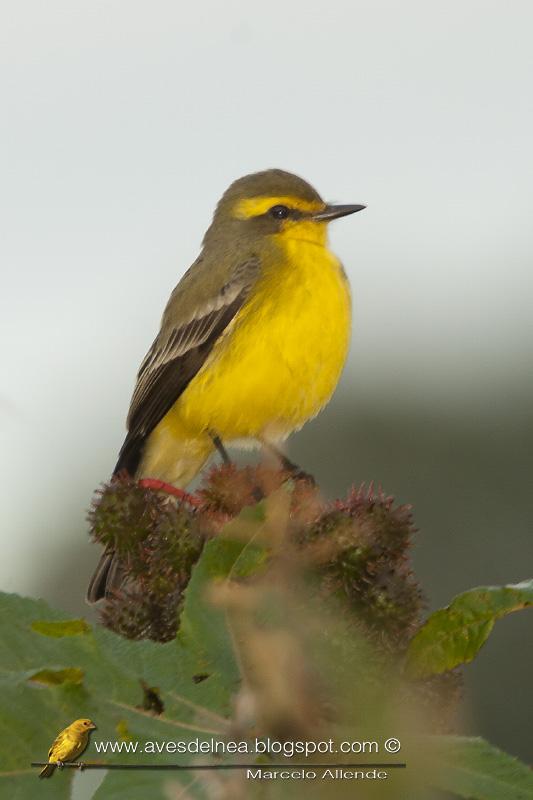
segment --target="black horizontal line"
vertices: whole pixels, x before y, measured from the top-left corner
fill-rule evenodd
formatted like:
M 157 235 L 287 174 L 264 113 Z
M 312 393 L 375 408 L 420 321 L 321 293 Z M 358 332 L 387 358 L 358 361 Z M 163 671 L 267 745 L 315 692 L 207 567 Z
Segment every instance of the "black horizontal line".
M 268 771 L 275 769 L 287 769 L 291 770 L 304 769 L 308 770 L 321 769 L 383 768 L 406 768 L 406 763 L 343 763 L 297 764 L 289 763 L 277 764 L 259 763 L 235 764 L 200 764 L 196 765 L 164 764 L 131 764 L 76 762 L 67 762 L 62 765 L 67 768 L 119 770 L 208 770 L 257 769 Z M 51 762 L 31 762 L 32 767 L 45 767 Z

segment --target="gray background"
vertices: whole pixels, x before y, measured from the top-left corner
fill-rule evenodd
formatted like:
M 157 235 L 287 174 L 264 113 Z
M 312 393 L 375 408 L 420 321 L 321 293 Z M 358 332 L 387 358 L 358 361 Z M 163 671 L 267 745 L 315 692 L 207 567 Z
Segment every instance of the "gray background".
M 196 255 L 216 200 L 233 178 L 274 165 L 302 174 L 329 200 L 369 204 L 366 212 L 333 225 L 332 244 L 346 265 L 355 293 L 355 326 L 350 360 L 336 397 L 325 413 L 293 439 L 292 452 L 333 496 L 353 483 L 375 478 L 402 501 L 413 502 L 419 529 L 414 561 L 432 609 L 472 585 L 515 581 L 531 576 L 532 325 L 531 144 L 533 135 L 531 5 L 527 2 L 305 1 L 227 2 L 27 2 L 3 2 L 0 11 L 0 78 L 3 146 L 0 150 L 2 384 L 0 388 L 2 554 L 0 580 L 2 589 L 41 596 L 76 613 L 83 612 L 82 594 L 98 553 L 87 541 L 84 514 L 94 488 L 108 476 L 122 439 L 125 415 L 136 369 L 155 333 L 167 294 Z M 531 761 L 531 612 L 501 621 L 476 664 L 467 669 L 467 727 L 506 749 Z

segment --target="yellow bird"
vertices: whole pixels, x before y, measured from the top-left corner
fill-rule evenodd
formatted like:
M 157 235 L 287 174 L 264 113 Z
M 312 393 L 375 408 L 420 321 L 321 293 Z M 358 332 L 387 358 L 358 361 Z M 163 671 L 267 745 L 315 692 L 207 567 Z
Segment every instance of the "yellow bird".
M 60 732 L 54 741 L 48 753 L 48 761 L 51 762 L 44 767 L 39 774 L 40 779 L 49 777 L 53 774 L 56 765 L 61 767 L 64 762 L 72 761 L 84 751 L 87 746 L 90 731 L 96 728 L 96 725 L 89 719 L 82 718 L 77 720 Z
M 136 478 L 154 479 L 183 488 L 194 478 L 216 447 L 227 458 L 223 444 L 259 443 L 277 452 L 285 466 L 293 466 L 275 447 L 320 411 L 329 400 L 339 379 L 348 351 L 351 321 L 350 289 L 342 265 L 327 245 L 327 225 L 331 220 L 362 210 L 364 205 L 330 205 L 303 179 L 277 168 L 245 176 L 232 184 L 220 200 L 204 240 L 200 255 L 175 288 L 163 314 L 160 331 L 140 367 L 128 417 L 128 431 L 114 471 Z M 111 547 L 103 554 L 88 590 L 87 600 L 94 602 L 118 588 L 122 582 L 121 567 Z

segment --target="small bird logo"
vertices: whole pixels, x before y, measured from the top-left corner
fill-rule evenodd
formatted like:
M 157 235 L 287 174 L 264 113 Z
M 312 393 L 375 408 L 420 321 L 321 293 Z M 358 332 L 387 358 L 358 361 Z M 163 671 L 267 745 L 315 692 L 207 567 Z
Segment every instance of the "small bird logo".
M 48 760 L 50 763 L 45 766 L 39 774 L 39 778 L 49 778 L 53 773 L 57 765 L 60 769 L 64 762 L 72 761 L 84 751 L 87 746 L 90 731 L 97 727 L 90 719 L 82 718 L 75 721 L 59 733 L 48 752 Z

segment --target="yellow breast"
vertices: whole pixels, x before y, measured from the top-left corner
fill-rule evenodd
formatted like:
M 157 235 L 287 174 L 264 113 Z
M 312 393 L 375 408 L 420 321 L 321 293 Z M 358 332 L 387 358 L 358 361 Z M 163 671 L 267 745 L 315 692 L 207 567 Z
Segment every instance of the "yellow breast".
M 215 346 L 207 362 L 174 406 L 167 421 L 178 432 L 195 435 L 207 429 L 215 430 L 225 441 L 250 437 L 278 440 L 300 427 L 327 403 L 336 386 L 345 361 L 349 342 L 351 317 L 349 288 L 341 264 L 325 245 L 310 238 L 286 238 L 280 244 L 281 250 L 265 264 L 262 278 L 226 333 Z

